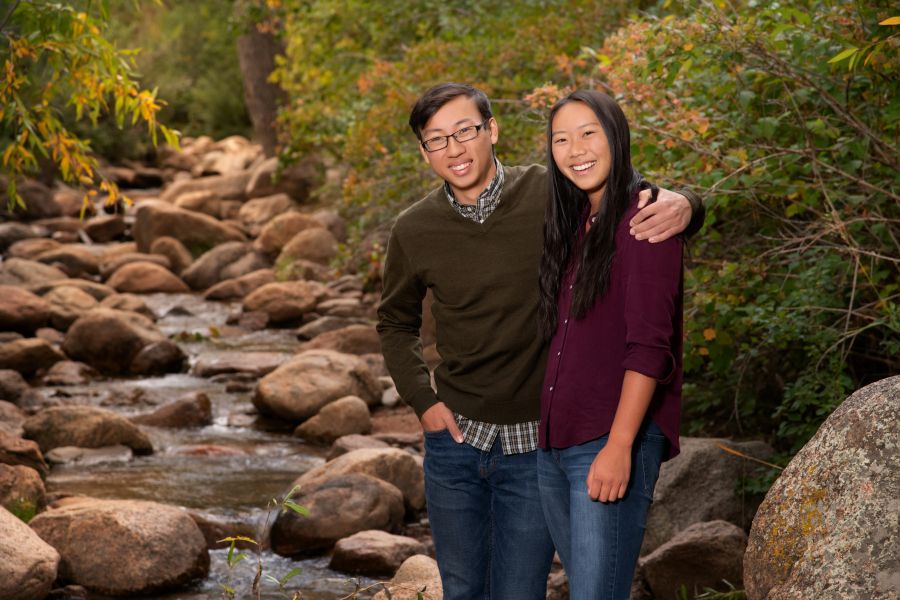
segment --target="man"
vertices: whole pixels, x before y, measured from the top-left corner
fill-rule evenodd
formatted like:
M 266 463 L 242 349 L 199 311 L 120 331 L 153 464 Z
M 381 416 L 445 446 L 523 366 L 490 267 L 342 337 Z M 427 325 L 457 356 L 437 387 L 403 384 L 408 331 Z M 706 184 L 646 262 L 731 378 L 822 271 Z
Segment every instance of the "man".
M 544 166 L 503 167 L 493 153 L 500 131 L 485 93 L 467 85 L 448 83 L 429 89 L 415 104 L 408 122 L 418 139 L 423 158 L 444 184 L 398 216 L 388 246 L 378 327 L 386 363 L 402 398 L 416 410 L 425 433 L 425 496 L 446 600 L 481 598 L 526 600 L 544 598 L 553 547 L 542 515 L 536 473 L 537 425 L 545 352 L 537 327 L 537 277 L 548 183 Z M 692 212 L 691 204 L 683 195 L 661 190 L 660 199 L 635 217 L 634 234 L 658 242 L 684 230 Z M 442 361 L 435 371 L 436 393 L 432 387 L 419 336 L 423 297 L 429 289 L 433 292 L 437 347 Z M 695 197 L 696 213 L 702 213 L 702 203 Z

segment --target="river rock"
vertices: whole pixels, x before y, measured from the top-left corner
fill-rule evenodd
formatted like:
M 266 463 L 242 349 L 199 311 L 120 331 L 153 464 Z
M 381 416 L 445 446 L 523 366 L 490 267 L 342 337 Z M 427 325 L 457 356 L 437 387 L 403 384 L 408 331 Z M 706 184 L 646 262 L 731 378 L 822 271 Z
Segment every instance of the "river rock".
M 103 279 L 108 279 L 118 270 L 125 265 L 133 263 L 154 263 L 170 271 L 171 263 L 167 257 L 157 254 L 152 254 L 136 252 L 127 252 L 125 253 L 117 253 L 110 256 L 108 254 L 100 264 L 100 274 Z
M 280 194 L 252 199 L 243 204 L 239 212 L 239 218 L 250 232 L 259 233 L 261 227 L 277 216 L 296 210 L 299 206 L 286 194 Z
M 900 375 L 870 384 L 851 395 L 829 416 L 813 437 L 794 457 L 770 489 L 754 519 L 744 560 L 744 583 L 750 599 L 827 598 L 900 598 L 900 563 L 897 550 L 900 546 Z
M 150 345 L 160 342 L 169 342 L 159 331 L 151 320 L 141 314 L 106 308 L 97 308 L 77 320 L 68 331 L 63 346 L 64 351 L 72 358 L 86 363 L 103 373 L 126 373 L 141 350 Z
M 222 218 L 223 200 L 210 190 L 197 190 L 199 191 L 189 192 L 182 194 L 175 200 L 174 204 L 177 208 L 203 213 L 218 219 Z
M 48 251 L 58 249 L 63 245 L 58 241 L 45 237 L 41 238 L 32 238 L 19 241 L 12 244 L 7 251 L 7 256 L 11 258 L 18 258 L 28 260 L 35 260 L 41 254 Z
M 43 384 L 49 386 L 67 386 L 84 385 L 97 378 L 99 374 L 96 370 L 86 364 L 74 361 L 65 360 L 58 362 L 51 367 L 43 377 Z
M 134 294 L 126 293 L 116 293 L 105 298 L 100 302 L 100 306 L 113 309 L 132 312 L 140 314 L 154 321 L 156 320 L 156 314 L 149 308 L 141 297 Z
M 220 278 L 223 280 L 237 278 L 262 269 L 270 268 L 273 265 L 263 253 L 254 250 L 237 259 L 237 260 L 223 268 L 220 273 Z
M 333 443 L 326 458 L 329 461 L 354 450 L 369 448 L 389 448 L 389 444 L 370 435 L 350 434 L 337 438 Z
M 11 245 L 19 241 L 26 239 L 46 237 L 50 233 L 44 228 L 23 223 L 9 222 L 7 223 L 0 223 L 0 253 L 5 253 Z
M 34 284 L 28 287 L 34 293 L 42 296 L 55 288 L 64 286 L 77 288 L 94 297 L 96 300 L 101 301 L 111 295 L 116 293 L 114 289 L 106 285 L 83 279 L 75 278 L 64 278 L 42 283 Z
M 262 228 L 254 245 L 262 251 L 270 255 L 277 255 L 282 249 L 296 234 L 306 229 L 322 227 L 321 223 L 310 215 L 297 212 L 289 212 L 275 216 Z
M 23 435 L 23 431 L 22 427 L 27 417 L 23 411 L 18 408 L 15 404 L 6 401 L 0 400 L 0 429 L 15 436 Z
M 181 587 L 196 579 L 205 577 L 209 570 L 209 556 L 203 534 L 187 513 L 177 508 L 147 501 L 84 499 L 45 511 L 31 522 L 33 530 L 60 553 L 59 578 L 63 581 L 79 584 L 98 594 L 129 597 Z
M 317 308 L 317 312 L 324 315 L 347 318 L 358 318 L 367 317 L 374 318 L 375 314 L 373 307 L 362 303 L 360 299 L 355 297 L 339 297 L 322 302 Z
M 253 169 L 245 190 L 246 197 L 251 198 L 268 196 L 278 193 L 285 193 L 298 203 L 305 203 L 308 199 L 311 191 L 321 183 L 321 161 L 315 157 L 311 156 L 283 168 L 279 168 L 279 161 L 277 157 L 272 157 L 263 161 Z
M 50 322 L 54 328 L 60 331 L 65 331 L 80 317 L 99 305 L 98 301 L 91 295 L 78 288 L 70 286 L 62 286 L 51 289 L 42 299 L 50 305 Z
M 374 596 L 372 600 L 418 600 L 420 591 L 424 600 L 443 600 L 443 589 L 439 571 L 436 561 L 432 558 L 423 554 L 418 554 L 405 560 L 394 576 L 385 586 L 390 592 L 380 591 Z
M 424 487 L 424 474 L 421 466 L 411 454 L 397 448 L 371 448 L 356 450 L 345 454 L 307 472 L 295 481 L 295 485 L 300 485 L 302 489 L 336 477 L 350 473 L 361 473 L 373 476 L 392 484 L 402 492 L 407 507 L 418 511 L 425 506 Z
M 16 191 L 24 200 L 25 208 L 16 204 L 12 212 L 8 211 L 9 200 L 6 194 L 7 188 L 7 179 L 3 176 L 0 180 L 0 216 L 4 221 L 10 218 L 17 220 L 33 220 L 60 216 L 62 211 L 59 205 L 54 201 L 52 192 L 49 188 L 38 181 L 30 179 L 16 181 Z
M 331 277 L 332 271 L 325 265 L 306 260 L 299 259 L 279 262 L 276 261 L 275 267 L 277 278 L 282 281 L 326 281 Z
M 323 350 L 313 350 L 299 354 L 260 380 L 252 402 L 263 413 L 293 421 L 303 421 L 313 416 L 327 404 L 345 396 L 356 396 L 370 402 L 379 395 L 380 388 L 378 383 L 369 372 L 363 361 L 354 356 Z
M 371 431 L 371 421 L 368 406 L 363 400 L 354 396 L 346 396 L 324 406 L 319 412 L 296 428 L 294 434 L 312 443 L 321 444 L 329 444 L 341 436 L 352 434 L 363 434 Z
M 301 350 L 318 349 L 326 349 L 344 353 L 360 355 L 370 353 L 380 353 L 381 349 L 379 336 L 374 326 L 370 325 L 354 324 L 335 330 L 323 333 L 301 346 Z
M 47 452 L 46 459 L 50 464 L 76 464 L 84 466 L 107 463 L 123 463 L 131 461 L 133 457 L 133 449 L 120 444 L 111 446 L 105 446 L 98 448 L 85 448 L 73 446 L 63 446 L 55 448 Z
M 395 530 L 402 523 L 404 511 L 402 494 L 396 487 L 384 481 L 366 474 L 348 473 L 323 481 L 303 485 L 294 500 L 309 511 L 309 516 L 304 517 L 289 511 L 280 513 L 272 526 L 270 540 L 272 551 L 284 556 L 297 556 L 328 548 L 338 540 L 358 532 L 373 529 Z
M 253 291 L 260 288 L 265 285 L 276 282 L 274 272 L 269 268 L 260 269 L 239 277 L 222 281 L 208 289 L 204 294 L 204 298 L 210 300 L 240 300 Z
M 13 403 L 17 403 L 22 394 L 30 389 L 29 385 L 18 371 L 7 369 L 0 369 L 0 399 L 8 401 Z
M 81 244 L 64 244 L 58 248 L 43 252 L 36 257 L 37 261 L 45 264 L 57 266 L 71 277 L 87 276 L 99 274 L 99 257 Z
M 329 568 L 339 571 L 375 576 L 394 573 L 406 559 L 417 554 L 424 554 L 426 550 L 423 544 L 417 540 L 406 536 L 397 535 L 378 530 L 366 530 L 340 540 L 335 545 Z
M 0 265 L 0 285 L 7 285 L 24 287 L 40 284 L 48 281 L 65 279 L 68 277 L 60 269 L 35 261 L 18 258 L 6 258 Z
M 243 303 L 243 309 L 248 312 L 263 312 L 267 314 L 270 322 L 275 324 L 292 322 L 300 320 L 304 315 L 315 309 L 317 303 L 329 293 L 326 287 L 316 282 L 300 281 L 290 281 L 267 284 L 246 296 Z
M 0 429 L 0 464 L 16 466 L 21 465 L 37 471 L 44 479 L 49 473 L 49 468 L 37 443 L 33 441 L 24 439 Z
M 321 264 L 326 264 L 337 255 L 337 240 L 327 229 L 321 227 L 305 229 L 296 234 L 282 249 L 277 259 L 277 263 L 288 262 L 301 259 Z
M 328 208 L 320 208 L 312 213 L 312 216 L 334 235 L 336 239 L 342 242 L 346 241 L 347 237 L 347 226 L 346 222 L 336 210 Z
M 43 482 L 39 473 L 33 469 L 20 465 L 14 465 L 0 464 L 0 504 L 15 515 L 27 521 L 46 506 L 46 494 Z
M 41 539 L 30 527 L 4 508 L 0 508 L 0 580 L 4 583 L 0 588 L 0 600 L 32 600 L 45 598 L 50 591 L 57 575 L 57 570 L 60 557 L 56 550 Z
M 138 454 L 152 454 L 153 448 L 149 439 L 139 428 L 124 417 L 106 409 L 90 406 L 60 406 L 46 409 L 28 419 L 24 426 L 26 438 L 35 440 L 43 451 L 63 446 L 75 446 L 87 448 L 96 448 L 120 444 L 130 447 Z
M 198 377 L 208 378 L 224 374 L 245 374 L 255 378 L 262 377 L 273 371 L 288 360 L 292 355 L 281 352 L 225 352 L 218 354 L 214 352 L 206 352 L 197 358 L 191 372 Z
M 27 377 L 34 375 L 37 371 L 48 368 L 60 360 L 66 360 L 64 356 L 44 339 L 27 338 L 0 344 L 0 369 L 12 369 Z
M 198 191 L 207 191 L 221 199 L 232 200 L 242 200 L 246 198 L 245 190 L 252 173 L 248 171 L 242 171 L 235 174 L 216 176 L 201 177 L 177 181 L 165 189 L 160 197 L 163 202 L 174 204 L 181 195 Z
M 212 424 L 212 409 L 209 397 L 201 392 L 169 403 L 148 414 L 131 417 L 132 422 L 141 425 L 146 425 L 165 428 L 179 428 L 202 427 Z
M 148 203 L 140 206 L 137 211 L 133 234 L 141 252 L 148 252 L 153 241 L 163 236 L 172 237 L 179 240 L 195 257 L 218 245 L 230 241 L 244 241 L 244 235 L 237 230 L 222 223 L 210 216 L 156 203 Z
M 348 319 L 340 317 L 328 316 L 318 318 L 304 325 L 297 330 L 297 338 L 302 341 L 307 341 L 328 332 L 347 327 L 356 324 L 365 324 L 362 320 L 356 319 Z
M 692 525 L 676 534 L 673 538 L 640 560 L 639 566 L 656 600 L 679 600 L 678 590 L 683 584 L 691 594 L 702 592 L 706 587 L 723 591 L 728 589 L 723 580 L 738 588 L 742 588 L 742 560 L 747 542 L 747 536 L 743 529 L 725 521 L 711 521 Z
M 84 224 L 84 229 L 89 238 L 96 243 L 106 243 L 122 236 L 126 230 L 126 225 L 122 215 L 101 215 L 87 220 Z
M 168 293 L 186 293 L 191 290 L 185 283 L 167 269 L 153 262 L 144 261 L 126 264 L 113 273 L 106 283 L 118 292 L 142 294 L 163 292 Z
M 167 236 L 164 236 L 155 238 L 149 248 L 149 252 L 154 255 L 158 255 L 166 257 L 170 264 L 170 270 L 175 274 L 179 275 L 192 264 L 193 260 L 191 254 L 185 246 L 177 239 Z
M 50 320 L 51 307 L 49 303 L 31 292 L 17 287 L 6 285 L 0 285 L 0 330 L 11 330 L 26 333 L 32 333 L 38 328 L 43 326 Z
M 220 245 L 203 254 L 186 269 L 182 273 L 183 280 L 192 288 L 198 290 L 209 288 L 222 280 L 221 273 L 223 269 L 248 253 L 251 249 L 250 244 L 239 242 L 228 242 Z
M 171 340 L 166 339 L 146 345 L 139 351 L 132 361 L 129 367 L 129 372 L 140 375 L 161 375 L 166 373 L 181 372 L 184 368 L 187 357 L 178 345 Z
M 725 452 L 718 446 L 721 444 L 753 457 L 765 460 L 775 453 L 771 447 L 760 441 L 739 442 L 710 438 L 681 438 L 681 452 L 676 458 L 663 464 L 654 493 L 654 499 L 649 511 L 641 555 L 649 553 L 692 524 L 706 521 L 725 520 L 747 530 L 761 498 L 748 493 L 742 495 L 738 489 L 741 478 L 755 477 L 768 468 Z M 704 490 L 699 496 L 696 490 Z

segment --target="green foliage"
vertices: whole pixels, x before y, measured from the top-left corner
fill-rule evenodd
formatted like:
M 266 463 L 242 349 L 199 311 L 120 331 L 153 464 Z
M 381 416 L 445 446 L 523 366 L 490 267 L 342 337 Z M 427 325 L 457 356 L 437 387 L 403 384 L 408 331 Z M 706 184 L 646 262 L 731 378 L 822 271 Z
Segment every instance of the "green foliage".
M 900 370 L 900 312 L 897 301 L 900 296 L 898 224 L 900 220 L 900 92 L 898 37 L 884 31 L 889 9 L 846 1 L 809 0 L 800 3 L 763 5 L 692 1 L 671 7 L 672 15 L 635 20 L 592 53 L 593 65 L 578 73 L 578 86 L 603 86 L 619 94 L 633 125 L 634 161 L 646 174 L 670 186 L 691 186 L 706 196 L 709 213 L 705 231 L 693 242 L 694 267 L 687 274 L 685 364 L 690 383 L 685 391 L 688 432 L 749 435 L 770 433 L 779 450 L 789 455 L 805 443 L 828 414 L 855 388 Z M 873 48 L 850 72 L 833 60 L 846 45 Z
M 16 189 L 17 177 L 37 172 L 42 166 L 53 165 L 63 180 L 78 186 L 98 186 L 113 204 L 119 199 L 117 187 L 97 174 L 97 162 L 91 152 L 91 141 L 72 130 L 71 123 L 88 122 L 95 126 L 102 117 L 109 118 L 119 128 L 140 123 L 146 126 L 146 134 L 155 146 L 160 132 L 167 143 L 177 146 L 177 133 L 158 122 L 157 115 L 163 104 L 157 97 L 157 91 L 142 89 L 134 77 L 133 52 L 118 49 L 110 40 L 106 28 L 108 7 L 106 2 L 63 4 L 41 0 L 16 2 L 0 15 L 3 39 L 0 43 L 0 55 L 4 76 L 0 85 L 2 169 L 7 179 L 7 194 L 11 206 L 23 202 Z M 98 192 L 92 188 L 84 200 Z
M 12 501 L 6 507 L 12 514 L 25 523 L 29 523 L 36 515 L 38 511 L 38 507 L 34 501 L 26 498 L 19 498 L 19 499 Z

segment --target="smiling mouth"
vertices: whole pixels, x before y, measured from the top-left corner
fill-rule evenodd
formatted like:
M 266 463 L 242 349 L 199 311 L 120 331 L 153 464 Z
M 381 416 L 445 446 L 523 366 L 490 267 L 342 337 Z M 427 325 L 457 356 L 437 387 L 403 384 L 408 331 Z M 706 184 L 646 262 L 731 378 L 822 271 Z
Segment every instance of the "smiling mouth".
M 457 173 L 460 173 L 466 170 L 472 163 L 472 161 L 468 161 L 458 165 L 454 165 L 450 166 L 450 170 Z
M 589 162 L 576 165 L 572 165 L 571 169 L 577 172 L 582 172 L 587 170 L 595 165 L 597 161 L 593 161 Z

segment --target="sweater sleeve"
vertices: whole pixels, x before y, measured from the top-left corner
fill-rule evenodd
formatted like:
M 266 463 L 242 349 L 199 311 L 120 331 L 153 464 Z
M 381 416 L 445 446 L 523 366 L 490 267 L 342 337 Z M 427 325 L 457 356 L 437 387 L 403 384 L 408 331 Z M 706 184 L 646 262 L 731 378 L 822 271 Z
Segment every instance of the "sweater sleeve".
M 622 365 L 624 369 L 638 372 L 664 383 L 669 382 L 677 370 L 677 363 L 673 351 L 674 320 L 682 283 L 682 240 L 676 236 L 663 242 L 652 244 L 634 241 L 628 238 L 624 259 L 626 270 L 625 301 L 626 348 Z
M 378 310 L 378 321 L 377 328 L 386 365 L 401 398 L 414 409 L 419 416 L 438 401 L 431 384 L 430 374 L 423 357 L 420 330 L 422 322 L 422 301 L 426 293 L 426 286 L 416 274 L 403 249 L 395 226 L 388 243 L 384 269 L 382 298 Z
M 684 189 L 678 189 L 677 192 L 685 196 L 688 200 L 692 209 L 692 214 L 691 219 L 687 227 L 682 234 L 686 238 L 693 237 L 702 227 L 705 221 L 705 207 L 702 198 L 697 194 L 690 190 Z

